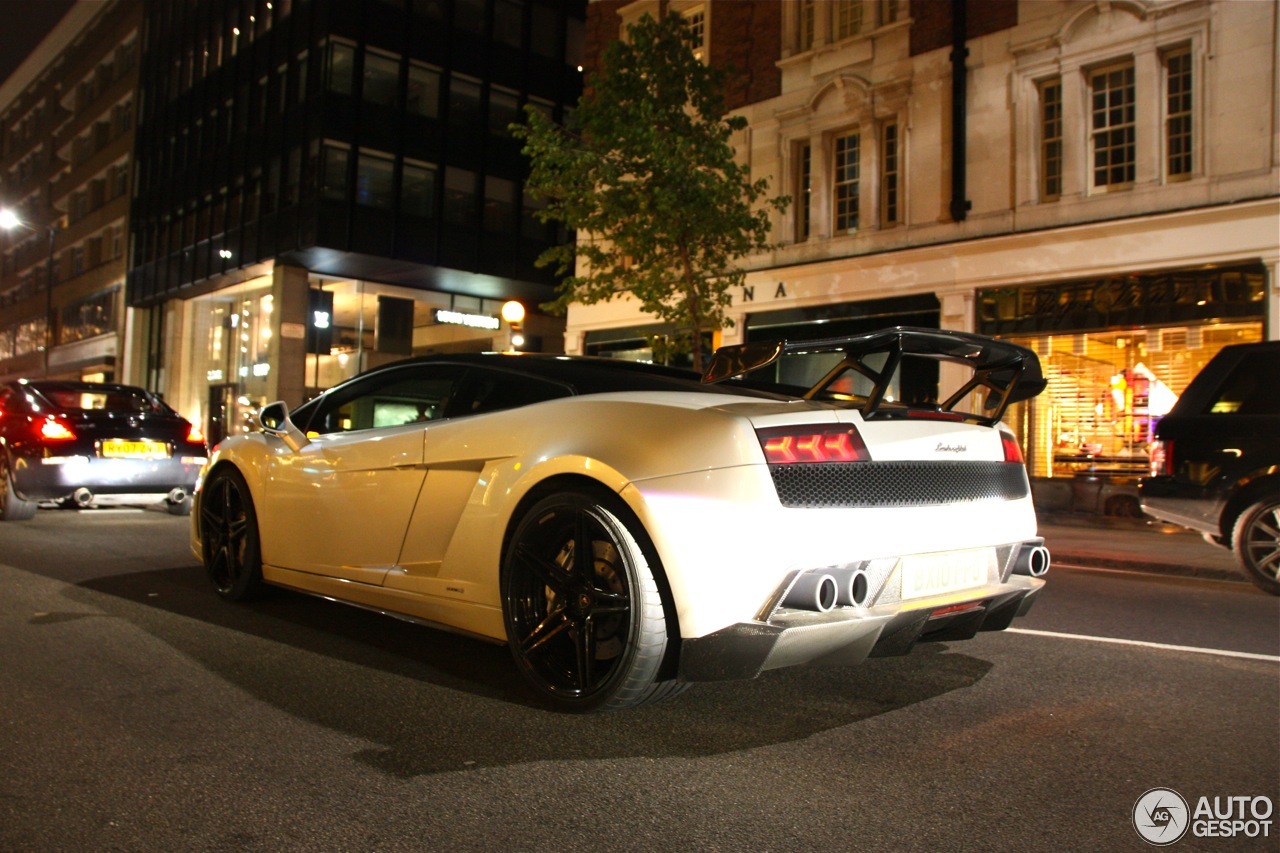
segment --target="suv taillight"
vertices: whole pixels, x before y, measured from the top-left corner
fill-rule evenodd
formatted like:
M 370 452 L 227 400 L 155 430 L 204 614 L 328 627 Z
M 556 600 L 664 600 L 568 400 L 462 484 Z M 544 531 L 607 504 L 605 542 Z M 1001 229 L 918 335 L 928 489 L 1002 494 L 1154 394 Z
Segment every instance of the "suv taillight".
M 1149 456 L 1150 466 L 1150 473 L 1151 477 L 1166 476 L 1172 476 L 1174 472 L 1173 451 L 1173 441 L 1157 440 L 1152 443 Z
M 756 431 L 768 463 L 781 465 L 803 463 L 844 462 L 869 461 L 870 457 L 865 444 L 856 430 L 850 426 L 815 427 L 811 425 L 760 429 Z

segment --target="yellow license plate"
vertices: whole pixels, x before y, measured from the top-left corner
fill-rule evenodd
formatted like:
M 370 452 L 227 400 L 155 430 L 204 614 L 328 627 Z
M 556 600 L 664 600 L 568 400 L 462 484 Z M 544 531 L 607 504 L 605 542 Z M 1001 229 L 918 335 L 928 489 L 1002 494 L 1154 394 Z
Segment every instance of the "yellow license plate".
M 901 596 L 903 600 L 948 593 L 985 585 L 996 566 L 995 550 L 990 548 L 905 556 L 901 562 L 902 590 Z
M 151 459 L 167 458 L 169 454 L 166 442 L 151 440 L 139 440 L 109 439 L 103 441 L 101 455 L 106 458 Z

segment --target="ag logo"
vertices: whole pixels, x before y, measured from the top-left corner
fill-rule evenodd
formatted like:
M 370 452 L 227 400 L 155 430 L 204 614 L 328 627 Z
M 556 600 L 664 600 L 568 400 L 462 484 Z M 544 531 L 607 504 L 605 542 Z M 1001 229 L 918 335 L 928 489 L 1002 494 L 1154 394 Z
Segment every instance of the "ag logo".
M 1145 793 L 1136 801 L 1133 811 L 1133 825 L 1140 836 L 1149 843 L 1156 846 L 1167 846 L 1179 841 L 1185 834 L 1189 826 L 1189 811 L 1186 800 L 1174 790 L 1166 788 L 1152 788 Z

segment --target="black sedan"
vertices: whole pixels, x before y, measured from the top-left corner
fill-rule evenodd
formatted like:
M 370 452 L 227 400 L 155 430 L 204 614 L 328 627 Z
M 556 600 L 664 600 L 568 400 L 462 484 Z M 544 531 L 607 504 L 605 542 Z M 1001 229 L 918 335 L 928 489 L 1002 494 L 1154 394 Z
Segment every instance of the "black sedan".
M 202 432 L 153 394 L 134 386 L 68 381 L 39 381 L 17 380 L 0 386 L 0 520 L 22 520 L 32 518 L 39 502 L 55 502 L 68 507 L 88 507 L 100 498 L 114 503 L 165 500 L 169 512 L 182 516 L 190 512 L 192 491 L 208 453 Z

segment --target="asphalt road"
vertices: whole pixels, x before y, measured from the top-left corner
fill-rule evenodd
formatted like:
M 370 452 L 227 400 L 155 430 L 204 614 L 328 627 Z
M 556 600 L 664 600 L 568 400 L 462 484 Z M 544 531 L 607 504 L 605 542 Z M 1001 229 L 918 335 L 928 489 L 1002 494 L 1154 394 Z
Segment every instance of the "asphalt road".
M 751 850 L 1148 849 L 1132 826 L 1134 803 L 1152 787 L 1172 787 L 1194 805 L 1200 797 L 1263 796 L 1280 806 L 1280 601 L 1244 584 L 1055 568 L 1043 598 L 1016 630 L 870 662 L 857 669 L 775 671 L 751 682 L 703 685 L 667 703 L 609 715 L 565 716 L 531 704 L 504 649 L 312 598 L 282 593 L 250 605 L 228 605 L 212 595 L 185 544 L 186 521 L 159 512 L 41 512 L 32 523 L 0 524 L 0 702 L 0 850 L 319 850 Z M 1280 849 L 1274 812 L 1267 838 L 1184 838 L 1174 850 Z

